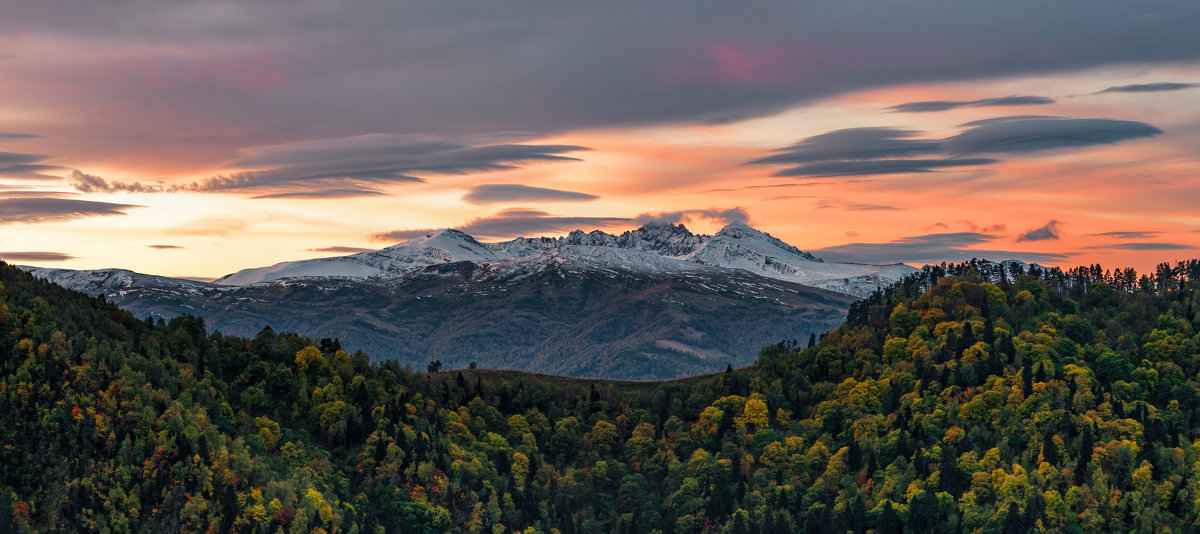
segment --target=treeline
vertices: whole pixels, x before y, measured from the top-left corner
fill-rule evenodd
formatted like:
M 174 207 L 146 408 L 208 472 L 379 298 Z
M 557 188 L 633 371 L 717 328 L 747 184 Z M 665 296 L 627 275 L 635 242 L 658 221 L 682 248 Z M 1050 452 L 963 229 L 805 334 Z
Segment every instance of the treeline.
M 338 345 L 265 330 L 251 340 L 207 332 L 202 321 L 184 316 L 163 324 L 139 321 L 102 300 L 67 291 L 0 264 L 0 527 L 18 531 L 408 532 L 711 533 L 774 532 L 1191 532 L 1200 519 L 1200 287 L 1194 262 L 1179 263 L 1152 277 L 1090 267 L 1070 271 L 971 262 L 931 267 L 854 306 L 851 320 L 807 348 L 788 342 L 762 350 L 758 365 L 715 375 L 658 383 L 595 381 L 477 370 L 424 373 L 342 351 Z

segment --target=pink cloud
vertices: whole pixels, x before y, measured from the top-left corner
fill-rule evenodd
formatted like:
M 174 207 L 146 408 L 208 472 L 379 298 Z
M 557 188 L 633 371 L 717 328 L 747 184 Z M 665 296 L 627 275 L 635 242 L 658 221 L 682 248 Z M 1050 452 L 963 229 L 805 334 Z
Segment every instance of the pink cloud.
M 659 79 L 666 84 L 689 80 L 710 81 L 748 85 L 763 85 L 784 82 L 804 74 L 824 69 L 834 61 L 834 53 L 826 50 L 798 45 L 774 46 L 754 46 L 722 41 L 699 44 L 683 56 L 687 58 L 659 69 Z
M 715 79 L 739 83 L 768 83 L 780 81 L 787 76 L 787 64 L 784 51 L 775 49 L 752 49 L 730 43 L 711 43 L 709 47 L 709 53 L 713 63 L 711 74 Z

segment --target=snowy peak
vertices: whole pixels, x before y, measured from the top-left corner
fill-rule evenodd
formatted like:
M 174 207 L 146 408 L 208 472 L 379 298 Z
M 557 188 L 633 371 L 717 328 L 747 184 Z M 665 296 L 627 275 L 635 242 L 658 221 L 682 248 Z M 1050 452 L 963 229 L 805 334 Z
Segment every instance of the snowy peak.
M 760 231 L 741 223 L 731 223 L 705 242 L 703 246 L 692 255 L 692 260 L 704 264 L 744 270 L 771 277 L 806 282 L 812 281 L 815 273 L 826 270 L 823 262 L 813 256 Z
M 380 250 L 344 256 L 281 263 L 266 267 L 242 270 L 217 280 L 217 284 L 242 286 L 290 278 L 396 278 L 433 266 L 459 262 L 471 262 L 516 275 L 537 272 L 552 264 L 582 266 L 662 273 L 683 273 L 703 269 L 736 269 L 775 279 L 822 287 L 861 296 L 912 271 L 910 267 L 899 265 L 882 266 L 823 262 L 810 254 L 745 224 L 734 222 L 712 236 L 694 234 L 681 224 L 653 223 L 615 235 L 599 231 L 585 232 L 577 229 L 564 237 L 523 237 L 500 243 L 482 243 L 466 233 L 451 229 L 430 232 Z
M 391 266 L 408 267 L 420 267 L 433 264 L 457 261 L 471 261 L 497 259 L 500 255 L 468 234 L 457 230 L 446 229 L 429 233 L 386 248 L 376 252 L 361 253 L 357 255 L 368 261 L 378 258 L 387 258 L 397 263 Z
M 635 230 L 623 233 L 617 240 L 626 248 L 631 248 L 673 257 L 683 257 L 691 254 L 703 244 L 707 236 L 699 236 L 690 232 L 681 224 L 675 225 L 668 223 L 650 223 Z
M 824 261 L 815 257 L 811 254 L 803 251 L 776 238 L 765 232 L 760 231 L 740 222 L 734 222 L 729 224 L 716 233 L 710 241 L 724 241 L 737 243 L 743 247 L 755 250 L 765 254 L 776 254 L 783 253 L 798 256 L 809 261 L 819 262 Z
M 679 258 L 689 255 L 702 245 L 707 237 L 694 234 L 681 224 L 677 225 L 668 223 L 649 223 L 639 228 L 617 235 L 613 235 L 598 231 L 587 233 L 577 230 L 572 232 L 563 240 L 564 244 L 573 245 L 598 246 L 649 252 L 668 257 Z
M 437 249 L 449 251 L 455 250 L 476 253 L 487 248 L 471 236 L 461 231 L 453 229 L 444 229 L 431 232 L 421 236 L 415 237 L 404 242 L 383 249 L 383 251 L 400 250 Z
M 45 279 L 63 286 L 91 293 L 110 293 L 138 287 L 175 288 L 194 288 L 207 286 L 204 282 L 142 274 L 128 270 L 115 268 L 90 270 L 78 270 L 25 266 L 20 266 L 20 268 L 39 278 Z
M 288 278 L 329 277 L 362 278 L 400 273 L 438 264 L 460 261 L 485 261 L 502 257 L 469 235 L 457 230 L 447 229 L 432 232 L 380 250 L 344 256 L 279 263 L 268 267 L 245 269 L 218 279 L 214 283 L 228 285 L 246 285 Z

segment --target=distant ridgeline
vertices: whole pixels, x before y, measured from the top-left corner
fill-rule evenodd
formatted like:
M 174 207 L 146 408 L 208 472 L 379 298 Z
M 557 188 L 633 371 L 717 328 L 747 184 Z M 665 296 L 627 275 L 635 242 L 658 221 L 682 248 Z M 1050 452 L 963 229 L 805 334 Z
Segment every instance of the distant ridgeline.
M 656 383 L 601 381 L 488 371 L 421 373 L 267 329 L 252 339 L 207 333 L 204 323 L 186 315 L 158 325 L 137 320 L 104 300 L 65 290 L 0 263 L 0 531 L 429 532 L 691 533 L 802 532 L 1184 532 L 1200 521 L 1200 382 L 1200 261 L 1161 266 L 1151 277 L 1093 267 L 1064 271 L 984 262 L 930 267 L 853 306 L 848 322 L 808 349 L 785 344 L 763 348 L 757 365 L 724 373 Z

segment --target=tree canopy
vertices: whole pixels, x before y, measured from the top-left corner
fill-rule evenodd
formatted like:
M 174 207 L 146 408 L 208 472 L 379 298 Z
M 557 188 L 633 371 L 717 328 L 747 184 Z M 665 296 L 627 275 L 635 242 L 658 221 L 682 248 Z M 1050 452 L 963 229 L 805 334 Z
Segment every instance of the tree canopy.
M 399 532 L 857 532 L 1177 532 L 1191 530 L 1200 519 L 1200 262 L 1161 265 L 1152 277 L 1094 266 L 1067 271 L 972 262 L 931 267 L 853 306 L 847 323 L 805 348 L 790 342 L 763 348 L 756 366 L 682 380 L 652 383 L 585 380 L 471 369 L 422 373 L 340 350 L 340 343 L 320 342 L 266 329 L 251 339 L 225 336 L 187 315 L 167 321 L 138 320 L 102 299 L 67 291 L 0 264 L 0 531 Z

